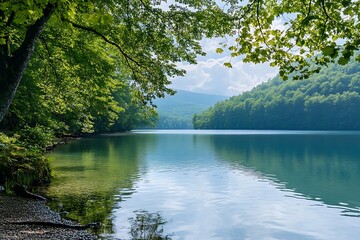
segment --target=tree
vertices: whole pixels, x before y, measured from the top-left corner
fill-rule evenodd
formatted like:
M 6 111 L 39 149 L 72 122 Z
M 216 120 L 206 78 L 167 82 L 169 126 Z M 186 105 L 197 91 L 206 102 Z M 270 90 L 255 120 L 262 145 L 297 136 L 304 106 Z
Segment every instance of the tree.
M 0 83 L 1 87 L 0 104 L 0 121 L 2 120 L 10 105 L 15 94 L 30 58 L 33 53 L 38 37 L 53 13 L 55 8 L 54 4 L 48 3 L 41 11 L 41 16 L 35 17 L 26 16 L 24 13 L 26 9 L 21 8 L 17 6 L 11 6 L 11 2 L 1 2 L 0 9 L 0 18 L 1 20 L 0 25 L 1 29 L 0 36 Z M 21 24 L 29 21 L 33 19 L 33 23 L 28 26 L 25 35 L 20 43 L 14 44 L 13 39 L 20 36 L 16 35 L 22 30 L 16 31 L 11 27 L 16 23 Z
M 67 28 L 60 24 L 49 22 L 39 41 L 27 68 L 12 104 L 7 114 L 0 125 L 0 129 L 19 131 L 25 127 L 33 128 L 41 125 L 47 133 L 51 128 L 57 136 L 64 134 L 74 134 L 92 131 L 103 131 L 113 124 L 119 114 L 124 108 L 112 97 L 115 91 L 125 91 L 126 84 L 120 74 L 116 74 L 116 64 L 113 59 L 102 45 L 101 39 L 94 39 L 90 38 L 80 30 Z M 93 56 L 97 56 L 95 62 Z
M 109 48 L 109 53 L 118 63 L 118 72 L 127 77 L 136 91 L 138 99 L 143 102 L 150 102 L 155 97 L 163 97 L 165 93 L 174 93 L 167 86 L 170 82 L 169 77 L 184 74 L 184 70 L 178 69 L 175 63 L 184 61 L 195 64 L 196 56 L 203 53 L 198 41 L 204 37 L 224 36 L 226 34 L 236 36 L 236 44 L 229 47 L 232 57 L 245 55 L 244 61 L 261 62 L 270 61 L 272 66 L 280 66 L 280 75 L 285 80 L 288 74 L 296 71 L 300 73 L 298 79 L 308 77 L 311 73 L 320 71 L 318 65 L 324 65 L 337 59 L 340 64 L 345 64 L 359 47 L 359 20 L 358 13 L 360 9 L 358 1 L 345 0 L 341 1 L 309 0 L 305 1 L 299 0 L 254 0 L 246 3 L 241 0 L 224 0 L 218 5 L 214 0 L 176 0 L 168 7 L 162 5 L 162 0 L 137 0 L 129 1 L 101 0 L 92 2 L 77 0 L 41 0 L 11 1 L 1 0 L 0 5 L 0 120 L 2 120 L 10 105 L 22 78 L 40 35 L 48 24 L 60 24 L 69 29 L 75 28 L 84 32 L 94 39 L 101 39 L 106 45 L 105 52 Z M 285 19 L 284 27 L 277 28 L 275 23 Z M 308 62 L 316 63 L 315 67 Z M 218 52 L 224 51 L 219 47 Z

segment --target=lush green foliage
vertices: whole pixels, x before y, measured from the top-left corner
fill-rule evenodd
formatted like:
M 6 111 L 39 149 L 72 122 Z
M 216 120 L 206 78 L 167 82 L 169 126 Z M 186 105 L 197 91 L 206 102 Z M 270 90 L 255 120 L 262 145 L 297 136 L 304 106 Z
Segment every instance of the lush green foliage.
M 193 119 L 195 128 L 234 129 L 333 129 L 339 130 L 360 129 L 360 73 L 360 64 L 354 61 L 346 66 L 342 66 L 335 64 L 306 80 L 300 81 L 289 80 L 284 82 L 278 77 L 275 78 L 254 88 L 253 90 L 219 103 L 201 114 L 195 115 Z
M 360 56 L 358 50 L 360 46 L 360 2 L 348 0 L 338 1 L 332 0 L 328 1 L 322 0 L 284 0 L 280 1 L 274 0 L 256 0 L 246 2 L 229 0 L 229 11 L 235 19 L 233 36 L 236 36 L 236 45 L 230 43 L 231 57 L 244 56 L 245 62 L 271 62 L 271 66 L 280 66 L 280 75 L 285 81 L 290 73 L 296 73 L 292 78 L 297 79 L 307 79 L 311 74 L 320 72 L 320 67 L 335 61 L 342 65 L 346 65 L 355 53 L 357 61 L 360 61 Z M 222 52 L 224 48 L 219 48 L 217 52 Z M 231 67 L 231 62 L 224 65 Z M 225 43 L 225 47 L 229 44 Z
M 50 23 L 41 38 L 34 55 L 30 62 L 21 84 L 15 97 L 10 110 L 1 125 L 4 130 L 16 130 L 28 138 L 32 138 L 34 143 L 41 145 L 51 145 L 51 137 L 88 132 L 96 132 L 128 130 L 137 126 L 149 124 L 155 114 L 153 109 L 134 99 L 135 92 L 131 90 L 129 83 L 121 74 L 117 74 L 116 61 L 107 53 L 98 40 L 89 38 L 79 30 L 66 28 L 66 26 Z M 95 54 L 97 58 L 93 59 Z
M 17 138 L 14 137 L 10 138 L 1 133 L 0 134 L 0 185 L 4 184 L 7 191 L 9 191 L 14 183 L 17 183 L 29 186 L 36 184 L 47 182 L 50 180 L 50 172 L 49 161 L 43 156 L 43 152 L 38 149 L 31 146 L 24 146 L 24 142 L 19 142 Z

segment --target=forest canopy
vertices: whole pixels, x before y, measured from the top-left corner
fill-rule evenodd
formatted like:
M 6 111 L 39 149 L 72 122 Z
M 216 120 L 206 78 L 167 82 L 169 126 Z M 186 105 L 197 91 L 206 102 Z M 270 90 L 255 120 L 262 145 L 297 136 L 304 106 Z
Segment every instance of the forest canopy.
M 282 81 L 280 77 L 276 77 L 271 80 L 256 87 L 250 91 L 218 103 L 201 114 L 196 114 L 193 119 L 194 128 L 207 129 L 280 129 L 303 130 L 360 130 L 360 63 L 351 60 L 345 67 L 335 63 L 315 74 L 308 79 L 300 81 Z

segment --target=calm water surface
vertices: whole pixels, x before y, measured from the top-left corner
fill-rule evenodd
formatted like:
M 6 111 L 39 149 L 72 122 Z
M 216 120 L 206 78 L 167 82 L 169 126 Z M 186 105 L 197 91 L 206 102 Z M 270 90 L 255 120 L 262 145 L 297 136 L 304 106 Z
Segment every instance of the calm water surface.
M 48 190 L 48 195 L 59 200 L 50 203 L 56 210 L 69 212 L 67 216 L 85 223 L 90 222 L 102 222 L 104 227 L 97 232 L 108 239 L 131 239 L 130 230 L 138 214 L 148 213 L 166 220 L 163 236 L 169 235 L 173 239 L 346 239 L 357 239 L 360 235 L 360 132 L 258 131 L 190 131 L 134 131 L 129 133 L 105 135 L 82 139 L 59 147 L 50 154 L 54 159 L 52 163 L 56 178 Z

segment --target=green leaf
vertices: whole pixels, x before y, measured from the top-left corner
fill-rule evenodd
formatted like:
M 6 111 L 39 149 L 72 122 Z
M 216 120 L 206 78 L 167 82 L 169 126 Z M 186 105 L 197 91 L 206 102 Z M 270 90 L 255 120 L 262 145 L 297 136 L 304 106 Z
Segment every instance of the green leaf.
M 302 25 L 306 25 L 305 26 L 309 24 L 309 22 L 315 19 L 318 19 L 320 17 L 313 15 L 307 17 L 303 20 Z
M 335 50 L 335 46 L 334 45 L 330 45 L 325 47 L 322 49 L 322 51 L 323 55 L 327 56 L 331 56 Z
M 225 62 L 224 65 L 225 66 L 229 68 L 232 68 L 232 64 L 229 62 Z
M 235 46 L 230 46 L 229 49 L 231 51 L 236 51 L 237 49 L 237 47 Z
M 275 67 L 277 65 L 276 62 L 271 62 L 270 65 L 271 67 Z
M 343 6 L 346 7 L 350 5 L 351 1 L 352 0 L 343 0 L 342 3 Z
M 221 48 L 217 48 L 216 51 L 216 53 L 220 53 L 219 54 L 223 53 L 223 49 Z
M 349 59 L 348 58 L 340 57 L 338 60 L 338 64 L 342 65 L 346 65 L 349 61 Z
M 273 21 L 275 16 L 273 15 L 269 15 L 271 16 L 266 19 L 266 20 L 268 24 L 271 24 Z

